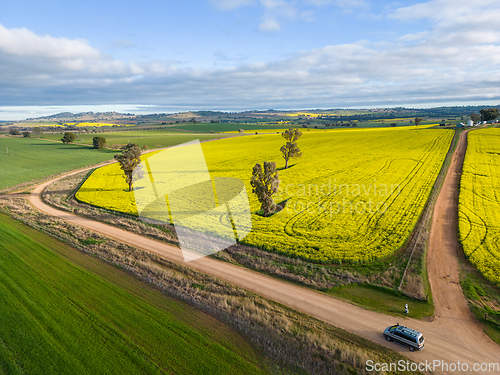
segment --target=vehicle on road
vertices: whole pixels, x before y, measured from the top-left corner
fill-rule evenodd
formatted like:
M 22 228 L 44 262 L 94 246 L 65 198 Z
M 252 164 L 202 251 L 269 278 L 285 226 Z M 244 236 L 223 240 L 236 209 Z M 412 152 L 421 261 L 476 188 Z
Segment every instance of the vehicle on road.
M 423 349 L 425 345 L 425 342 L 423 334 L 419 332 L 401 325 L 400 326 L 398 322 L 396 325 L 390 326 L 385 329 L 383 333 L 387 341 L 392 341 L 406 347 L 411 351 L 419 350 L 419 351 Z

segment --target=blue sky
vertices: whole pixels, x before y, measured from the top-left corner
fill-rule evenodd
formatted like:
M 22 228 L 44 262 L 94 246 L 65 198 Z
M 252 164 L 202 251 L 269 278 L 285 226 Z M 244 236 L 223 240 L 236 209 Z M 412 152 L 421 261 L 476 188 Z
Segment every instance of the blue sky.
M 294 0 L 92 1 L 79 2 L 53 1 L 1 0 L 0 5 L 0 119 L 17 119 L 65 110 L 114 110 L 141 113 L 207 109 L 222 110 L 324 108 L 460 105 L 482 103 L 500 103 L 500 3 L 496 0 L 463 0 L 401 1 L 391 2 L 371 0 Z

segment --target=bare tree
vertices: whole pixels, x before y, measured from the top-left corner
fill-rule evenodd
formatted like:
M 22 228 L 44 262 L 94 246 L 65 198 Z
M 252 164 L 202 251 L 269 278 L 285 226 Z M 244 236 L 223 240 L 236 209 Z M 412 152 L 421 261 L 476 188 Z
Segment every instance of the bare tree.
M 256 194 L 258 199 L 261 204 L 261 208 L 265 217 L 271 214 L 276 210 L 276 205 L 271 197 L 278 191 L 279 183 L 279 171 L 276 170 L 276 162 L 264 162 L 264 169 L 260 164 L 256 164 L 253 168 L 251 180 L 252 192 Z
M 129 192 L 132 191 L 133 175 L 134 170 L 141 162 L 140 155 L 141 157 L 141 149 L 135 144 L 129 144 L 122 146 L 121 149 L 122 154 L 117 154 L 113 157 L 121 164 L 121 168 L 124 172 L 126 181 L 129 187 Z
M 471 120 L 474 122 L 472 123 L 476 123 L 480 121 L 481 119 L 481 115 L 477 113 L 472 113 L 470 114 Z
M 287 141 L 286 144 L 281 147 L 280 150 L 285 161 L 285 170 L 288 166 L 289 159 L 294 158 L 302 157 L 302 153 L 297 145 L 296 141 L 303 134 L 297 128 L 293 129 L 291 128 L 282 133 L 282 137 Z
M 43 128 L 41 127 L 34 127 L 32 130 L 36 137 L 38 138 L 43 131 Z

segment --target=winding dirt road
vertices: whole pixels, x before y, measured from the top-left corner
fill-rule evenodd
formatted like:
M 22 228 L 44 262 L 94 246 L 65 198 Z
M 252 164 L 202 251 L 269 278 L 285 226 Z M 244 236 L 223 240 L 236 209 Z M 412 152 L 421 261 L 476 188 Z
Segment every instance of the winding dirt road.
M 202 258 L 185 264 L 180 249 L 95 221 L 58 210 L 44 203 L 41 198 L 41 191 L 54 180 L 38 186 L 28 198 L 32 205 L 41 211 L 97 232 L 213 276 L 309 315 L 402 353 L 417 362 L 432 364 L 441 361 L 451 365 L 460 363 L 464 371 L 466 362 L 468 370 L 460 373 L 490 374 L 495 372 L 473 371 L 475 363 L 500 363 L 500 347 L 482 332 L 482 328 L 472 315 L 469 310 L 458 281 L 458 259 L 461 250 L 456 238 L 458 221 L 457 214 L 458 186 L 467 140 L 465 131 L 460 137 L 449 171 L 437 200 L 433 217 L 428 252 L 428 269 L 436 310 L 435 317 L 430 321 L 395 318 L 371 311 L 340 301 L 321 293 L 264 275 L 238 266 L 207 258 Z M 381 332 L 388 326 L 397 321 L 425 333 L 426 347 L 422 352 L 411 353 L 405 348 L 386 341 Z M 439 373 L 457 373 L 451 368 L 444 372 L 442 367 L 428 368 Z

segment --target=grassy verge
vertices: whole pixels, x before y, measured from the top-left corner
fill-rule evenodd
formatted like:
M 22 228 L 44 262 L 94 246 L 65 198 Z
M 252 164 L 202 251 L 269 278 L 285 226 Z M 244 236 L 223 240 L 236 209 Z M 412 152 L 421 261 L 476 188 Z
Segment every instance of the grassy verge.
M 79 252 L 4 215 L 0 215 L 0 305 L 2 309 L 0 316 L 0 369 L 4 372 L 35 374 L 48 373 L 84 373 L 129 374 L 183 373 L 264 374 L 263 366 L 260 358 L 246 341 L 226 325 L 180 301 L 163 296 L 159 292 L 147 287 L 125 272 Z
M 466 261 L 461 264 L 460 281 L 464 294 L 468 301 L 470 309 L 477 319 L 483 324 L 485 333 L 497 343 L 500 344 L 500 289 L 485 278 L 471 265 Z M 488 318 L 486 320 L 486 314 L 488 314 Z
M 236 245 L 214 255 L 217 258 L 232 263 L 239 264 L 258 271 L 302 285 L 324 291 L 343 285 L 356 285 L 360 283 L 376 283 L 382 281 L 389 287 L 399 281 L 402 270 L 406 264 L 408 254 L 399 258 L 368 264 L 346 267 L 313 264 L 303 260 L 262 250 L 255 247 L 240 245 Z M 129 215 L 121 214 L 114 212 L 80 203 L 71 198 L 71 193 L 77 189 L 87 173 L 83 172 L 79 175 L 75 175 L 57 182 L 48 187 L 43 194 L 44 200 L 55 207 L 120 227 L 129 231 L 139 233 L 164 242 L 177 245 L 177 240 L 173 226 L 168 225 L 161 227 L 146 224 Z M 402 307 L 407 301 L 422 303 L 417 299 L 408 298 L 394 291 L 390 293 L 381 295 L 377 298 L 385 298 L 386 294 L 392 298 L 398 297 L 397 302 L 390 302 Z M 432 316 L 432 303 L 426 313 L 420 316 Z M 366 308 L 361 299 L 356 302 Z M 387 287 L 381 289 L 387 291 Z
M 350 302 L 367 309 L 394 316 L 408 316 L 412 318 L 419 319 L 426 317 L 432 316 L 434 312 L 434 307 L 430 302 L 420 301 L 406 296 L 402 293 L 391 289 L 369 284 L 361 284 L 357 285 L 353 284 L 329 289 L 327 293 L 337 298 Z M 405 315 L 405 304 L 409 305 L 409 314 Z

